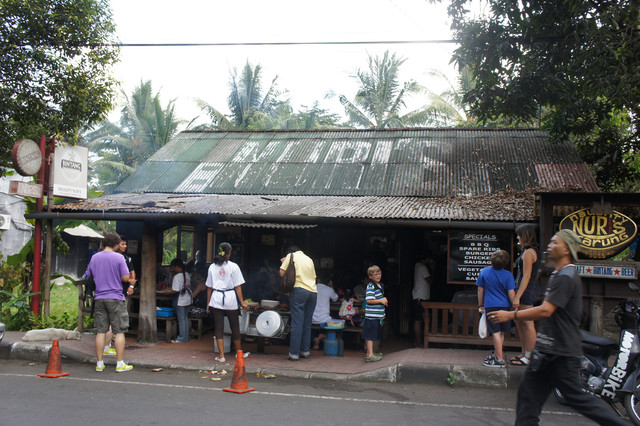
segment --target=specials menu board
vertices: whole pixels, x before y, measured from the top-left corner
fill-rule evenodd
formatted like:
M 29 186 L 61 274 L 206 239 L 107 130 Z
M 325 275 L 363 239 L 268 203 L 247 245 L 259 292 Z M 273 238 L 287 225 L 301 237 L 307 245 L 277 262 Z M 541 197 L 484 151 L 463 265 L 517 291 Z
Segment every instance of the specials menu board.
M 461 231 L 459 232 L 449 232 L 448 269 L 448 283 L 457 284 L 475 284 L 480 271 L 491 264 L 490 259 L 493 252 L 500 249 L 509 251 L 511 247 L 511 237 L 510 233 L 501 232 L 469 231 Z

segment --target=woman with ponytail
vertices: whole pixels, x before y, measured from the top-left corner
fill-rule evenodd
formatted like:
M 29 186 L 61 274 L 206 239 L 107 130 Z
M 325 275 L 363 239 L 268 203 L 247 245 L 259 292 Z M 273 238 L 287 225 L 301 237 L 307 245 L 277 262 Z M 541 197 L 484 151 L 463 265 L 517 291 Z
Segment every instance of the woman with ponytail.
M 229 243 L 223 242 L 218 246 L 218 250 L 212 264 L 209 268 L 206 282 L 207 290 L 207 313 L 213 311 L 214 327 L 219 356 L 214 359 L 218 362 L 225 362 L 223 333 L 224 327 L 224 317 L 228 317 L 232 335 L 232 339 L 236 351 L 241 350 L 241 341 L 239 319 L 239 311 L 238 300 L 243 309 L 248 309 L 248 306 L 244 300 L 241 287 L 245 281 L 238 265 L 230 260 L 232 248 Z M 246 358 L 248 352 L 244 354 Z

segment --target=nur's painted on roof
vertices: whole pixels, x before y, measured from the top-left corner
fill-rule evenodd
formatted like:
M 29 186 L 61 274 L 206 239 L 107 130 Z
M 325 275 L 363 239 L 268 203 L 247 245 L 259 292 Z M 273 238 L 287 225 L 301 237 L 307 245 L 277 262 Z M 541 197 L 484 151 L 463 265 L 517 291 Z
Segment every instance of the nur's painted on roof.
M 544 133 L 537 130 L 507 129 L 400 129 L 396 130 L 278 131 L 184 131 L 142 165 L 117 188 L 118 193 L 241 194 L 266 195 L 431 197 L 488 195 L 501 191 L 554 190 L 571 187 L 587 191 L 598 191 L 597 186 L 587 167 L 570 143 L 552 144 Z

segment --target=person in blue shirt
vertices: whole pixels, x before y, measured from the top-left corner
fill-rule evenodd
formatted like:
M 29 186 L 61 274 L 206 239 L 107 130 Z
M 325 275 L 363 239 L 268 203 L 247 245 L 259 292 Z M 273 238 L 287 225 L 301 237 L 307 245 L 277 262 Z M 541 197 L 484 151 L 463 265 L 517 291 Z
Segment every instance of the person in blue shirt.
M 380 341 L 381 337 L 382 323 L 385 317 L 385 307 L 388 306 L 388 299 L 384 296 L 383 287 L 381 281 L 382 273 L 381 269 L 376 264 L 368 268 L 368 274 L 370 281 L 366 288 L 366 299 L 365 318 L 363 327 L 362 338 L 365 342 L 366 352 L 366 362 L 374 362 L 382 360 L 382 354 L 373 352 L 374 341 Z
M 510 257 L 509 253 L 503 250 L 497 250 L 491 256 L 491 266 L 482 269 L 477 280 L 479 309 L 481 313 L 488 313 L 500 310 L 510 310 L 515 295 L 515 283 L 513 275 L 510 271 L 504 269 L 510 262 Z M 487 330 L 492 336 L 494 348 L 494 353 L 490 354 L 485 360 L 483 364 L 488 367 L 505 367 L 503 352 L 504 334 L 510 332 L 510 322 L 498 324 L 487 321 Z

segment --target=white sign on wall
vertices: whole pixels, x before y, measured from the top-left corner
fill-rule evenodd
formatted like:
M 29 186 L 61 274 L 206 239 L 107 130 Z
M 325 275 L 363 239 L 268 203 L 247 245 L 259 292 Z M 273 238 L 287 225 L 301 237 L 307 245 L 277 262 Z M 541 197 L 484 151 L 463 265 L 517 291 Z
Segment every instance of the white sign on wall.
M 56 142 L 54 157 L 54 164 L 52 169 L 53 177 L 53 195 L 56 196 L 83 199 L 87 199 L 88 185 L 88 148 L 80 146 L 72 146 L 63 142 Z
M 632 280 L 636 278 L 636 272 L 635 267 L 631 266 L 627 267 L 623 266 L 601 264 L 603 265 L 593 265 L 577 265 L 578 274 L 583 277 L 595 277 Z

